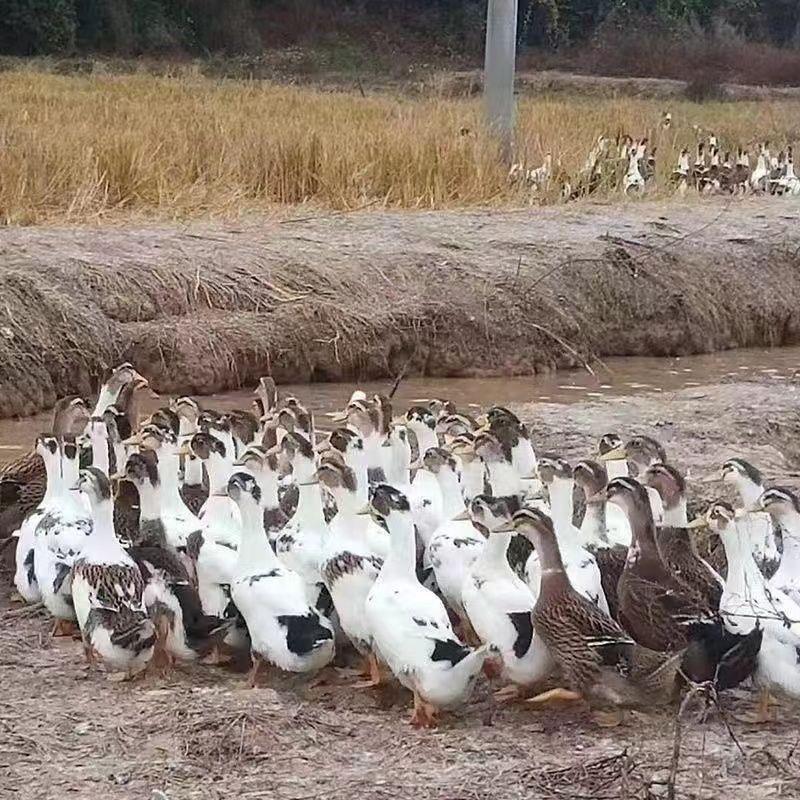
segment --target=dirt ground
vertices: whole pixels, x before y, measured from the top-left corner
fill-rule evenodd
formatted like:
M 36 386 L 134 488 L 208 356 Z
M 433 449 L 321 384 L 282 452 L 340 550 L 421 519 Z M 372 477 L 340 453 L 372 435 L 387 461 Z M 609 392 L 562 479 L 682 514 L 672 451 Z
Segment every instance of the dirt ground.
M 748 689 L 729 693 L 703 722 L 697 706 L 686 707 L 677 738 L 675 711 L 632 715 L 618 728 L 599 727 L 583 709 L 537 711 L 515 706 L 496 707 L 483 684 L 467 709 L 446 717 L 438 731 L 415 731 L 407 725 L 410 698 L 404 691 L 352 689 L 345 683 L 311 686 L 305 681 L 265 675 L 259 688 L 247 690 L 244 675 L 217 668 L 196 666 L 126 684 L 110 683 L 101 674 L 87 672 L 78 642 L 50 638 L 46 618 L 9 605 L 7 580 L 0 588 L 0 732 L 0 797 L 20 800 L 69 797 L 140 798 L 270 798 L 292 800 L 339 797 L 498 800 L 524 797 L 581 800 L 668 797 L 670 774 L 674 775 L 676 798 L 746 797 L 751 799 L 800 796 L 800 705 L 781 704 L 774 723 L 756 726 L 741 719 L 754 705 Z M 571 458 L 592 453 L 595 440 L 606 431 L 647 432 L 664 441 L 670 460 L 687 472 L 693 501 L 720 493 L 719 464 L 732 454 L 747 457 L 763 468 L 770 481 L 797 483 L 798 385 L 787 379 L 695 387 L 677 392 L 571 404 L 536 404 L 518 409 L 533 426 L 540 450 L 556 450 Z M 673 762 L 676 740 L 681 747 Z
M 204 394 L 252 384 L 263 374 L 272 374 L 279 383 L 393 378 L 399 373 L 444 377 L 527 374 L 586 364 L 597 356 L 690 354 L 738 346 L 790 344 L 800 341 L 800 286 L 796 279 L 800 248 L 800 209 L 791 199 L 702 199 L 683 204 L 647 202 L 607 205 L 580 203 L 566 207 L 512 211 L 335 213 L 295 211 L 293 216 L 177 226 L 6 229 L 0 242 L 0 417 L 26 415 L 51 406 L 60 395 L 92 392 L 108 367 L 129 359 L 163 392 Z

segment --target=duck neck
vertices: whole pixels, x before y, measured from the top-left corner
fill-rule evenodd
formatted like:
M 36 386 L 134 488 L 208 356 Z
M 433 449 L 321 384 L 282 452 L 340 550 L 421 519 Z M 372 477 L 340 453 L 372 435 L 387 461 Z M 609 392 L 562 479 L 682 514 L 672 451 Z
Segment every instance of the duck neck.
M 92 503 L 92 524 L 91 537 L 92 541 L 100 545 L 113 545 L 115 549 L 119 547 L 119 542 L 115 533 L 114 520 L 114 506 L 112 498 Z
M 311 483 L 315 468 L 314 461 L 301 455 L 297 455 L 292 466 L 295 479 L 298 485 L 298 504 L 293 518 L 299 526 L 318 529 L 326 527 L 324 516 L 320 486 L 316 483 Z
M 747 479 L 743 479 L 738 482 L 737 490 L 745 510 L 751 511 L 758 508 L 758 502 L 764 490 L 763 485 L 759 484 L 754 481 Z
M 173 510 L 185 506 L 180 496 L 178 475 L 179 465 L 179 456 L 172 448 L 162 447 L 158 453 L 158 463 L 157 467 L 161 491 L 161 499 L 167 509 Z
M 79 462 L 79 458 L 76 454 L 75 458 L 63 457 L 61 470 L 62 478 L 62 493 L 67 492 L 76 488 L 78 483 L 80 467 Z
M 444 519 L 450 519 L 463 512 L 466 508 L 457 474 L 447 466 L 442 466 L 436 476 L 441 491 L 443 502 L 443 509 Z
M 232 467 L 227 459 L 222 457 L 218 452 L 211 452 L 206 462 L 206 469 L 208 474 L 209 484 L 209 494 L 213 494 L 220 491 L 227 486 L 228 481 L 232 472 Z
M 782 516 L 780 523 L 783 533 L 783 552 L 779 568 L 781 575 L 791 575 L 794 579 L 800 572 L 800 515 L 796 512 Z
M 92 466 L 98 468 L 108 476 L 109 474 L 109 452 L 108 437 L 93 430 L 90 436 L 92 455 Z
M 520 495 L 521 485 L 519 475 L 510 462 L 502 461 L 488 461 L 487 466 L 489 474 L 489 480 L 493 495 L 498 497 L 515 496 Z
M 642 504 L 637 502 L 634 507 L 625 507 L 632 533 L 632 541 L 628 551 L 628 556 L 627 560 L 630 565 L 634 564 L 641 558 L 660 562 L 661 560 L 656 542 L 655 531 L 655 526 L 649 502 Z
M 112 405 L 116 403 L 123 387 L 111 388 L 106 384 L 101 388 L 95 408 L 91 416 L 94 417 L 102 417 L 106 410 Z
M 62 479 L 60 458 L 57 453 L 54 455 L 49 453 L 44 459 L 46 478 L 46 487 L 44 496 L 42 502 L 43 505 L 51 502 L 60 495 L 62 484 Z
M 184 462 L 184 479 L 183 481 L 185 486 L 197 486 L 202 484 L 203 480 L 203 461 L 195 456 L 187 456 Z
M 753 592 L 754 588 L 764 583 L 764 578 L 755 562 L 746 531 L 742 530 L 734 523 L 730 523 L 729 528 L 734 528 L 727 531 L 721 536 L 727 562 L 727 574 L 725 584 L 725 592 L 741 596 L 746 596 Z
M 139 496 L 140 517 L 142 521 L 156 521 L 161 519 L 161 486 L 157 483 L 152 485 L 148 480 L 141 484 L 137 484 Z
M 421 459 L 429 449 L 438 447 L 439 443 L 435 432 L 426 425 L 418 425 L 413 428 L 418 444 L 419 458 Z
M 511 532 L 499 531 L 489 533 L 484 547 L 479 557 L 480 562 L 486 567 L 495 568 L 504 566 L 508 568 L 507 554 L 508 548 L 513 534 Z
M 262 569 L 275 567 L 280 563 L 271 548 L 264 526 L 262 507 L 249 496 L 241 499 L 239 506 L 242 523 L 241 542 L 238 549 L 237 571 L 251 573 Z
M 409 513 L 402 513 L 394 511 L 387 516 L 386 521 L 390 536 L 390 549 L 383 566 L 380 575 L 382 579 L 407 580 L 417 582 L 415 569 L 416 565 L 416 539 L 413 521 Z
M 598 502 L 594 501 L 586 503 L 584 518 L 580 529 L 582 536 L 584 546 L 593 547 L 607 548 L 611 545 L 608 536 L 606 520 L 606 505 L 604 501 Z
M 546 599 L 548 593 L 561 591 L 570 586 L 561 554 L 557 535 L 537 535 L 534 546 L 538 556 L 541 574 L 540 597 Z
M 629 468 L 627 460 L 623 458 L 618 458 L 605 462 L 609 481 L 619 477 L 629 477 Z
M 685 495 L 680 495 L 677 501 L 670 506 L 664 506 L 663 521 L 663 525 L 673 527 L 684 528 L 688 525 L 687 508 L 687 503 Z
M 255 477 L 261 490 L 261 497 L 260 504 L 263 509 L 274 509 L 279 507 L 279 492 L 278 494 L 279 481 L 277 473 L 271 469 L 262 469 Z
M 572 521 L 573 503 L 573 478 L 555 477 L 549 486 L 549 490 L 552 520 L 559 550 L 568 558 L 578 550 L 580 546 L 575 535 Z

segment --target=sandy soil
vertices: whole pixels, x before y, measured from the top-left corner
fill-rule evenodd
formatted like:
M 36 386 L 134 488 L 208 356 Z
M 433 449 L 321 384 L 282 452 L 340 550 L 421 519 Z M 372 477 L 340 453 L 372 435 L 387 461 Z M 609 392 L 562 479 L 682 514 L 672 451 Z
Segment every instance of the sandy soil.
M 800 212 L 795 202 L 775 198 L 740 201 L 709 198 L 687 204 L 639 202 L 622 205 L 577 204 L 566 207 L 512 211 L 297 213 L 294 217 L 144 228 L 8 229 L 0 237 L 0 417 L 31 414 L 72 391 L 89 395 L 108 366 L 130 359 L 164 392 L 205 394 L 255 383 L 260 375 L 271 373 L 279 383 L 392 378 L 400 372 L 431 376 L 528 374 L 589 363 L 597 356 L 689 354 L 737 346 L 786 344 L 800 342 L 800 284 L 795 280 L 800 250 Z
M 153 676 L 131 684 L 110 683 L 101 674 L 86 672 L 78 642 L 50 638 L 46 619 L 8 604 L 7 582 L 0 589 L 0 686 L 0 797 L 29 799 L 75 797 L 142 798 L 176 799 L 240 797 L 291 800 L 357 795 L 368 798 L 583 798 L 587 799 L 666 797 L 675 740 L 675 712 L 631 715 L 619 728 L 602 728 L 583 709 L 536 711 L 519 707 L 495 707 L 483 685 L 470 707 L 446 718 L 437 732 L 418 732 L 406 725 L 410 697 L 400 690 L 355 690 L 342 683 L 312 686 L 305 681 L 265 675 L 260 688 L 247 690 L 244 675 L 210 667 L 188 667 L 166 678 Z M 671 460 L 688 472 L 693 499 L 715 495 L 723 489 L 716 479 L 720 462 L 733 453 L 753 459 L 772 480 L 784 482 L 799 462 L 792 447 L 798 431 L 798 385 L 777 380 L 698 387 L 677 392 L 561 406 L 540 404 L 519 409 L 533 425 L 542 449 L 555 449 L 572 458 L 590 453 L 598 436 L 610 430 L 653 433 L 665 443 Z M 741 719 L 754 705 L 748 690 L 740 690 L 723 698 L 724 713 L 713 710 L 704 722 L 694 705 L 684 710 L 675 778 L 676 798 L 716 798 L 726 795 L 759 798 L 800 796 L 800 705 L 781 704 L 775 723 L 756 727 Z

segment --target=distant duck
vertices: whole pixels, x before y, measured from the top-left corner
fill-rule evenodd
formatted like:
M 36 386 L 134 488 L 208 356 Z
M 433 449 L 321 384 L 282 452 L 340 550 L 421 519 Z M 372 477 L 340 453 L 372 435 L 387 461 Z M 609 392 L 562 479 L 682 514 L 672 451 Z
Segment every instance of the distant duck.
M 769 174 L 768 159 L 768 150 L 765 143 L 760 147 L 756 166 L 749 178 L 749 183 L 751 190 L 759 192 L 765 192 L 767 188 L 767 183 Z

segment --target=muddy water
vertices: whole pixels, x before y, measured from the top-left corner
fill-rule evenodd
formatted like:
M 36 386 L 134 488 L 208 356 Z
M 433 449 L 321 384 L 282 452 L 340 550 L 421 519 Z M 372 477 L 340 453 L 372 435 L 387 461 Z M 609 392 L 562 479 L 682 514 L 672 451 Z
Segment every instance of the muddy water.
M 494 404 L 509 405 L 537 402 L 569 404 L 587 399 L 597 399 L 680 390 L 694 386 L 738 379 L 771 377 L 778 381 L 789 379 L 800 367 L 800 347 L 787 348 L 736 350 L 714 354 L 676 358 L 629 357 L 608 359 L 602 364 L 593 365 L 594 374 L 580 370 L 528 377 L 468 379 L 410 378 L 402 382 L 395 396 L 395 406 L 400 411 L 418 399 L 436 397 L 449 398 L 465 410 Z M 0 420 L 0 462 L 13 458 L 29 448 L 35 436 L 51 426 L 51 414 L 47 412 L 32 417 L 16 420 Z M 338 410 L 347 402 L 355 384 L 336 384 L 291 385 L 279 387 L 283 396 L 293 394 L 317 414 Z M 249 408 L 252 401 L 251 391 L 244 390 L 203 397 L 203 405 L 220 409 Z M 389 391 L 392 381 L 382 381 L 359 384 L 368 394 Z M 148 412 L 169 399 L 151 400 L 143 410 Z M 324 420 L 318 426 L 324 428 Z

